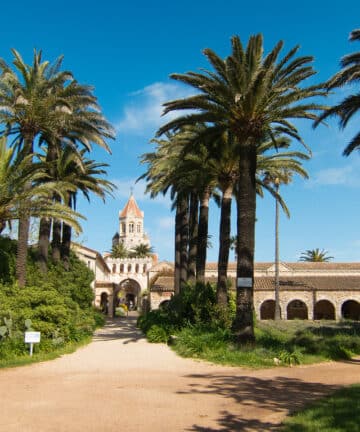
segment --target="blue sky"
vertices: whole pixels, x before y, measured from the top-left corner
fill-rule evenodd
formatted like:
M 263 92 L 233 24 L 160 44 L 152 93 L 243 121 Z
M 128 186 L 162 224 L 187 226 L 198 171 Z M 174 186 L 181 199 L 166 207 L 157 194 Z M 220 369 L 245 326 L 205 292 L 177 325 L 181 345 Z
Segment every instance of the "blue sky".
M 339 69 L 339 60 L 344 54 L 360 50 L 359 44 L 348 42 L 349 31 L 360 27 L 360 5 L 358 0 L 344 1 L 334 9 L 327 1 L 306 1 L 301 2 L 269 1 L 246 2 L 240 1 L 143 1 L 122 2 L 105 0 L 101 2 L 69 0 L 59 2 L 31 1 L 6 2 L 1 9 L 0 56 L 10 63 L 12 58 L 10 48 L 16 48 L 29 63 L 34 48 L 43 50 L 44 59 L 53 60 L 59 55 L 64 54 L 64 68 L 71 70 L 80 82 L 93 85 L 104 114 L 117 130 L 116 140 L 111 142 L 112 156 L 107 155 L 103 150 L 94 148 L 91 158 L 110 164 L 107 177 L 119 186 L 115 200 L 108 198 L 105 204 L 94 198 L 90 205 L 80 199 L 79 208 L 87 217 L 80 240 L 90 247 L 103 252 L 111 249 L 111 238 L 118 228 L 118 213 L 126 203 L 132 186 L 139 206 L 145 213 L 145 228 L 160 259 L 173 260 L 173 215 L 168 198 L 151 199 L 143 194 L 145 184 L 133 182 L 145 171 L 139 164 L 140 155 L 153 149 L 149 142 L 164 119 L 160 118 L 162 102 L 189 94 L 189 90 L 167 78 L 170 73 L 192 71 L 208 66 L 202 50 L 208 47 L 225 57 L 229 52 L 231 35 L 238 34 L 245 44 L 250 34 L 263 33 L 266 52 L 281 38 L 285 41 L 285 51 L 299 44 L 301 55 L 315 56 L 314 68 L 318 71 L 316 81 L 325 80 Z M 318 247 L 326 249 L 338 261 L 359 261 L 360 235 L 358 226 L 360 179 L 360 161 L 358 152 L 345 159 L 341 154 L 344 147 L 359 127 L 359 117 L 351 122 L 345 131 L 339 131 L 336 122 L 330 122 L 328 126 L 312 130 L 311 125 L 301 124 L 300 128 L 307 144 L 312 148 L 314 158 L 304 164 L 310 175 L 309 181 L 297 179 L 281 191 L 292 213 L 289 220 L 282 214 L 280 230 L 280 253 L 282 261 L 297 261 L 302 251 Z M 274 254 L 274 201 L 269 195 L 258 201 L 256 239 L 256 261 L 272 261 Z M 219 211 L 212 204 L 210 216 L 210 230 L 213 246 L 208 252 L 208 260 L 217 260 Z M 332 103 L 351 91 L 344 89 L 331 96 L 327 102 Z

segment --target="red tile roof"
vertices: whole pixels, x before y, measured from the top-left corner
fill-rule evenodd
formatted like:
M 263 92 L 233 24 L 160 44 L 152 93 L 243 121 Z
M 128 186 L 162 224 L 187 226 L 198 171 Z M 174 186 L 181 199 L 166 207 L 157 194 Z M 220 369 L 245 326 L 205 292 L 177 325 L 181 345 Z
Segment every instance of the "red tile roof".
M 139 208 L 137 204 L 133 195 L 131 195 L 127 203 L 124 208 L 120 214 L 120 218 L 131 216 L 129 215 L 134 216 L 138 218 L 142 218 L 143 217 L 143 213 L 142 212 Z

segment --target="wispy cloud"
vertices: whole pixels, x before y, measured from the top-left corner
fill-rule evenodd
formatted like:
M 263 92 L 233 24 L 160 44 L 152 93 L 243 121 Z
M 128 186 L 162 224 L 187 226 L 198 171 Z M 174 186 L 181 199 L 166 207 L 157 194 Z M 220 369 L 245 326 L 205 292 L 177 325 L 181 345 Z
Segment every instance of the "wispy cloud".
M 156 197 L 154 199 L 150 198 L 150 195 L 145 193 L 146 189 L 146 183 L 143 179 L 136 183 L 136 179 L 129 179 L 114 179 L 110 180 L 118 187 L 115 193 L 116 198 L 120 200 L 128 199 L 132 190 L 137 201 L 142 202 L 148 202 L 150 201 L 158 203 L 156 204 L 161 204 L 168 208 L 172 206 L 169 198 L 160 194 Z
M 157 82 L 135 92 L 130 95 L 132 99 L 128 105 L 124 108 L 122 117 L 115 126 L 118 132 L 123 133 L 130 133 L 138 135 L 142 135 L 148 131 L 157 129 L 160 125 L 174 117 L 177 114 L 168 114 L 165 118 L 161 117 L 163 110 L 163 103 L 167 101 L 182 98 L 194 93 L 194 91 L 179 84 L 175 83 L 171 83 Z
M 335 168 L 329 168 L 318 171 L 307 184 L 309 188 L 310 187 L 321 185 L 348 186 L 357 188 L 360 187 L 360 162 L 353 162 L 346 166 Z

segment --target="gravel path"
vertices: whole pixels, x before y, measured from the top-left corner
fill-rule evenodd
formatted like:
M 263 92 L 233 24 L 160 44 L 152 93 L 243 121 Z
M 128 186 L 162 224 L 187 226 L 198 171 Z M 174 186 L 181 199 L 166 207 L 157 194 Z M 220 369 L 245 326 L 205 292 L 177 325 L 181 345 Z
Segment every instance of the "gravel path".
M 280 422 L 288 412 L 343 385 L 360 381 L 360 360 L 287 368 L 280 367 L 255 371 L 242 368 L 224 367 L 177 357 L 166 345 L 147 343 L 135 327 L 135 315 L 108 322 L 105 327 L 96 332 L 93 342 L 74 353 L 55 360 L 19 368 L 0 369 L 0 432 L 108 432 L 119 431 L 136 432 L 219 431 L 276 431 Z

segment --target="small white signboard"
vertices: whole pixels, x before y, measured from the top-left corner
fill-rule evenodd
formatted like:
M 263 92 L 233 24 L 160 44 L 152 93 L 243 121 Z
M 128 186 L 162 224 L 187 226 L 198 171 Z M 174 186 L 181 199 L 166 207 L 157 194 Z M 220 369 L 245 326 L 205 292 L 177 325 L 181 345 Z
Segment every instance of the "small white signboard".
M 248 278 L 240 277 L 238 278 L 237 279 L 237 287 L 251 288 L 252 286 L 252 278 Z
M 29 331 L 25 332 L 25 343 L 40 343 L 40 337 L 41 333 L 39 332 L 32 331 Z
M 34 355 L 33 354 L 33 344 L 35 343 L 39 343 L 40 341 L 40 337 L 41 333 L 40 332 L 30 331 L 26 331 L 25 334 L 25 343 L 31 344 L 30 345 L 30 356 Z

